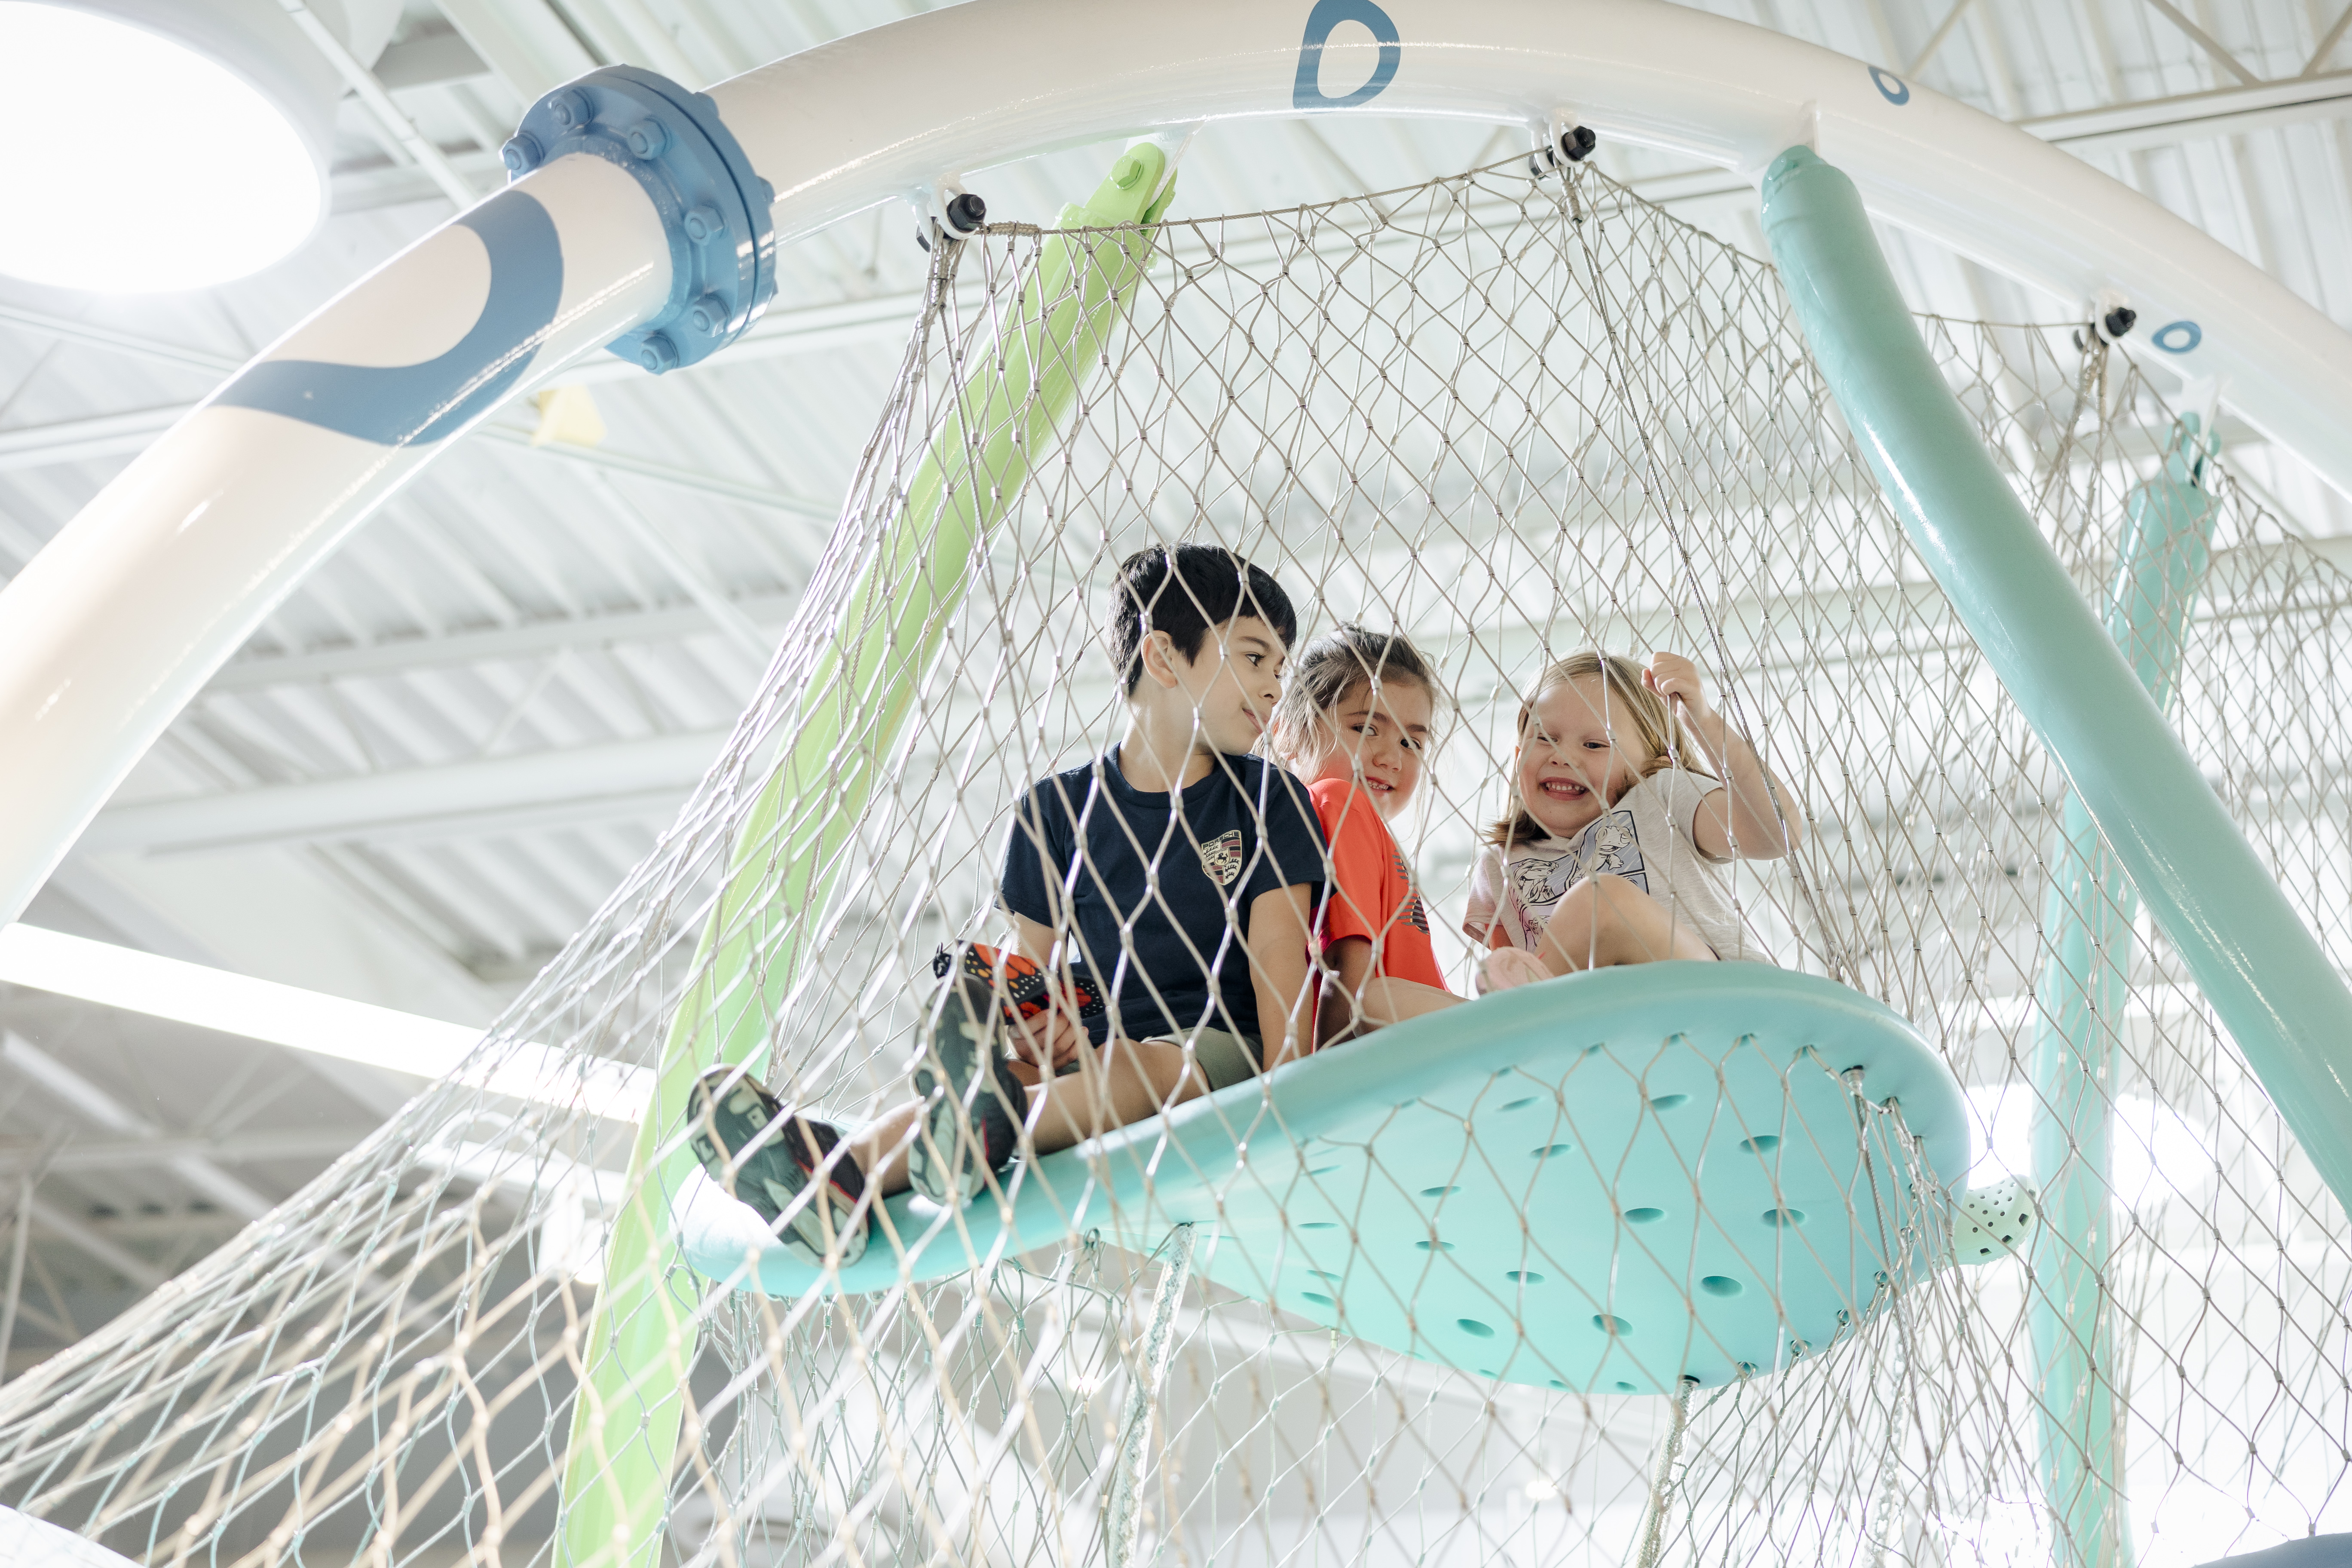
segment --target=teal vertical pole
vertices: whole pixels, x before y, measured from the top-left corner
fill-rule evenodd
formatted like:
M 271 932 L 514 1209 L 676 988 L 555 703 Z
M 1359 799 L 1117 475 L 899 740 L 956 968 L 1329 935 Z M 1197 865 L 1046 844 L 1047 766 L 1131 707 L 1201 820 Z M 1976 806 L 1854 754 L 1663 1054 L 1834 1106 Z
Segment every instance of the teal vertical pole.
M 2123 1026 L 2137 896 L 2077 794 L 2064 803 L 2063 834 L 2051 848 L 2042 925 L 2051 945 L 2037 992 L 2041 1008 L 2032 1051 L 2032 1175 L 2042 1217 L 2028 1314 L 2040 1410 L 2039 1470 L 2050 1506 L 2060 1568 L 2130 1568 L 2134 1554 L 2123 1486 L 2125 1443 L 2117 1409 L 2108 1280 L 2111 1154 L 2116 1044 Z M 2169 707 L 2183 654 L 2189 613 L 2209 563 L 2215 508 L 2198 482 L 2206 448 L 2194 415 L 2183 419 L 2161 474 L 2132 494 L 2107 606 L 2106 629 L 2160 710 Z
M 2070 580 L 2023 505 L 2003 479 L 1920 339 L 1850 180 L 1805 148 L 1777 158 L 1763 181 L 1763 223 L 1787 291 L 1826 382 L 1918 552 L 2020 710 L 2067 773 L 2075 793 L 2287 1124 L 2340 1202 L 2352 1204 L 2352 994 L 2204 779 L 2142 681 Z

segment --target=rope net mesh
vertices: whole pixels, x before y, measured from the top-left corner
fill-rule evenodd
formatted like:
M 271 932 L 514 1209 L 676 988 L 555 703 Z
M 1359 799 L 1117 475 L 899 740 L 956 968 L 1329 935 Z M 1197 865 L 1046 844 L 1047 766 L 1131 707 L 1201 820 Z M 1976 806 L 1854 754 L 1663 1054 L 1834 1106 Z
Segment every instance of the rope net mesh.
M 1531 181 L 1522 169 L 1295 210 L 1131 231 L 996 231 L 938 254 L 929 306 L 764 692 L 662 844 L 493 1032 L 467 1068 L 426 1091 L 361 1149 L 139 1309 L 0 1391 L 0 1497 L 148 1563 L 2190 1563 L 2351 1523 L 2346 1221 L 2101 846 L 2067 874 L 2063 773 L 2036 742 L 1881 502 L 1784 310 L 1770 269 L 1582 169 Z M 1687 653 L 1809 831 L 1784 859 L 1725 869 L 1741 919 L 1781 965 L 1823 974 L 1886 1002 L 1923 1032 L 1964 1085 L 1979 1122 L 1978 1185 L 2014 1173 L 2042 1187 L 2049 1218 L 2023 1249 L 1969 1269 L 1947 1267 L 1953 1237 L 1932 1221 L 1897 1240 L 1909 1284 L 1857 1303 L 1827 1345 L 1680 1398 L 1486 1378 L 1339 1335 L 1298 1302 L 1269 1306 L 1212 1283 L 1195 1267 L 1214 1223 L 1178 1229 L 1148 1256 L 1097 1231 L 888 1289 L 769 1296 L 695 1272 L 669 1236 L 670 1197 L 699 1176 L 687 1146 L 679 1070 L 745 1062 L 785 1101 L 857 1125 L 899 1102 L 940 1003 L 929 958 L 943 942 L 1002 939 L 998 872 L 1013 801 L 1034 781 L 1100 753 L 1122 707 L 1099 628 L 1118 563 L 1182 540 L 1227 544 L 1274 574 L 1299 606 L 1303 636 L 1342 620 L 1408 633 L 1451 698 L 1418 799 L 1392 826 L 1431 909 L 1440 964 L 1458 992 L 1475 958 L 1461 911 L 1480 831 L 1502 812 L 1518 705 L 1549 659 L 1580 649 Z M 2252 840 L 2339 962 L 2352 959 L 2336 568 L 2290 534 L 2221 459 L 2206 461 L 2211 565 L 2158 607 L 2181 620 L 2173 718 Z M 2184 436 L 2158 389 L 2122 354 L 2061 328 L 1921 321 L 1946 377 L 2095 603 L 2105 603 L 2135 511 Z M 1348 1286 L 1407 1295 L 1451 1265 L 1414 1237 L 1358 1237 Z M 1857 1100 L 1857 1139 L 1890 1184 L 1934 1184 L 1898 1113 Z M 1091 277 L 1134 272 L 1102 331 L 1055 336 Z M 1557 1138 L 1603 1149 L 1611 1130 L 1579 1122 L 1580 1068 L 1548 1086 Z M 1497 1295 L 1501 1341 L 1525 1314 L 1600 1312 L 1599 1296 Z M 1402 1142 L 1371 1151 L 1400 1186 L 1443 1186 Z M 2070 1363 L 2035 1336 L 2061 1309 L 2088 1349 Z M 2088 1025 L 2054 1045 L 2067 984 L 2092 997 Z M 1055 371 L 1073 389 L 1066 413 L 1041 416 L 1039 385 Z M 583 1375 L 617 1377 L 584 1418 Z M 2059 928 L 2107 935 L 2070 960 Z

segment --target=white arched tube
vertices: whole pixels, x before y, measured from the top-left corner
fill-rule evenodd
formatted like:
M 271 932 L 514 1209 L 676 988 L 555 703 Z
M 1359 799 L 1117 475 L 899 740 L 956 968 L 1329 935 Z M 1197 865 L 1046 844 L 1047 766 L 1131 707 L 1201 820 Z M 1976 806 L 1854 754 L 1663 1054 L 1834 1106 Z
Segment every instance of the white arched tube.
M 289 592 L 383 500 L 514 391 L 612 340 L 660 305 L 670 289 L 670 253 L 663 225 L 636 179 L 608 162 L 576 156 L 551 164 L 405 250 L 269 348 L 129 466 L 0 595 L 0 921 L 19 913 L 96 811 L 186 703 Z M 278 411 L 337 401 L 342 430 Z M 336 372 L 359 386 L 358 395 L 327 399 Z M 380 395 L 362 378 L 387 372 Z
M 785 240 L 882 200 L 934 191 L 961 173 L 1054 147 L 1221 118 L 1355 111 L 1590 127 L 1757 174 L 1789 144 L 1808 143 L 1852 175 L 1872 211 L 2064 299 L 2120 291 L 2140 314 L 2143 334 L 2188 374 L 2227 374 L 2233 409 L 2352 496 L 2352 338 L 2226 247 L 2062 152 L 1977 110 L 1832 51 L 1659 0 L 1206 0 L 1140 20 L 1087 0 L 974 0 L 809 50 L 713 89 L 719 116 L 775 192 L 774 231 Z M 509 344 L 467 384 L 488 396 L 390 447 L 215 396 L 131 465 L 0 597 L 0 919 L 16 914 L 154 738 L 284 594 L 380 500 L 474 418 L 665 308 L 674 239 L 635 180 L 612 164 L 576 156 L 553 162 L 519 185 L 546 207 L 562 244 L 561 302 L 525 357 Z M 467 338 L 488 289 L 478 239 L 445 229 L 396 258 L 262 356 L 386 367 L 435 358 Z
M 1589 125 L 1607 137 L 1670 149 L 1756 178 L 1788 146 L 1805 143 L 1854 181 L 1870 212 L 2084 309 L 2108 289 L 2121 293 L 2140 317 L 2130 341 L 2189 376 L 2225 375 L 2232 409 L 2352 495 L 2352 335 L 2226 246 L 2055 146 L 1948 97 L 1828 49 L 1663 0 L 1202 0 L 1137 25 L 1083 0 L 980 0 L 863 33 L 764 67 L 710 89 L 729 124 L 778 194 L 773 216 L 780 243 L 892 195 L 1053 146 L 1226 118 L 1330 111 Z

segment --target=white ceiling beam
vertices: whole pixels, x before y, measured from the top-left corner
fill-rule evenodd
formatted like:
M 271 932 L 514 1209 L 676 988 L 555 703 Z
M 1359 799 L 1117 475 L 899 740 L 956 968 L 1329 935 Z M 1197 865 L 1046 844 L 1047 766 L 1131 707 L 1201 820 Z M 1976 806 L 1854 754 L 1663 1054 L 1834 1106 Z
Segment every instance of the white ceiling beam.
M 107 1090 L 14 1032 L 0 1032 L 0 1060 L 98 1127 L 138 1142 L 161 1139 L 163 1131 L 133 1111 Z M 275 1203 L 197 1153 L 180 1153 L 160 1162 L 188 1185 L 223 1207 L 247 1219 L 258 1218 L 275 1206 Z
M 2347 0 L 2336 20 L 2315 44 L 2314 50 L 2301 75 L 2306 78 L 2317 75 L 2336 46 L 2352 27 L 2352 0 Z
M 137 1213 L 91 1217 L 87 1223 L 95 1233 L 116 1240 L 179 1243 L 196 1236 L 216 1244 L 244 1227 L 246 1221 L 226 1214 L 183 1209 L 157 1214 Z
M 383 161 L 362 163 L 346 163 L 331 172 L 328 212 L 331 218 L 443 199 L 428 174 L 412 163 L 387 157 Z M 443 152 L 444 158 L 470 184 L 486 193 L 509 177 L 498 149 L 467 149 Z
M 175 853 L 252 845 L 478 836 L 562 822 L 671 814 L 720 753 L 730 732 L 711 730 L 330 780 L 110 806 L 96 816 L 78 846 L 82 853 Z
M 163 1270 L 140 1258 L 37 1194 L 31 1201 L 31 1212 L 37 1226 L 110 1268 L 134 1285 L 147 1290 L 162 1284 L 168 1277 Z
M 772 638 L 734 603 L 719 579 L 672 533 L 647 516 L 601 472 L 593 478 L 627 534 L 705 611 L 711 624 L 764 667 L 772 650 Z
M 237 367 L 238 362 L 202 350 L 187 348 L 134 333 L 6 302 L 0 302 L 0 325 L 19 327 L 44 335 L 110 349 L 160 363 L 223 375 Z
M 565 12 L 570 20 L 610 63 L 641 65 L 698 91 L 710 84 L 710 79 L 680 47 L 658 17 L 652 15 L 642 0 L 565 0 Z
M 387 47 L 373 66 L 374 77 L 387 89 L 395 91 L 451 85 L 492 75 L 491 68 L 459 33 L 431 33 Z
M 137 454 L 194 408 L 193 404 L 69 419 L 0 432 L 0 470 L 37 468 Z M 629 455 L 554 442 L 533 446 L 530 432 L 503 426 L 485 424 L 468 437 L 552 458 L 636 477 L 829 528 L 835 515 L 829 505 L 740 481 Z
M 2145 0 L 2145 4 L 2165 17 L 2201 49 L 2215 64 L 2250 87 L 2262 85 L 2261 79 L 2218 41 L 2168 0 Z
M 157 863 L 136 859 L 104 867 L 88 857 L 68 856 L 44 890 L 58 892 L 144 953 L 215 970 L 233 966 L 213 944 L 226 941 L 242 945 L 248 963 L 278 963 L 318 983 L 348 987 L 358 974 L 380 988 L 371 994 L 413 1005 L 436 1004 L 482 1017 L 495 1012 L 501 999 L 486 994 L 457 999 L 432 987 L 428 979 L 445 979 L 459 966 L 436 949 L 425 975 L 412 966 L 422 954 L 369 922 L 353 931 L 353 911 L 310 879 L 282 865 L 261 876 L 247 866 L 232 900 L 216 883 L 204 887 L 177 918 L 160 904 Z M 414 1084 L 373 1067 L 306 1051 L 302 1065 L 376 1121 L 386 1119 L 409 1100 Z M 205 941 L 194 937 L 184 921 L 190 912 L 207 922 Z M 258 905 L 283 925 L 272 926 L 243 918 Z M 289 928 L 301 933 L 299 950 L 284 945 L 278 933 Z
M 626 454 L 551 441 L 533 446 L 530 433 L 501 425 L 485 424 L 467 437 L 524 449 L 542 458 L 578 464 L 606 472 L 628 474 L 675 488 L 727 500 L 756 510 L 821 524 L 828 533 L 836 515 L 832 506 L 762 487 Z
M 131 454 L 142 450 L 185 415 L 193 405 L 180 405 L 63 420 L 39 426 L 0 431 L 0 470 L 47 467 Z
M 341 37 L 301 0 L 278 0 L 315 51 L 331 65 L 366 110 L 406 157 L 415 163 L 460 211 L 472 205 L 480 194 L 474 184 L 397 105 L 367 65 L 352 53 Z
M 517 626 L 280 656 L 242 658 L 223 668 L 205 687 L 208 693 L 243 692 L 335 679 L 379 678 L 421 669 L 536 658 L 569 647 L 659 645 L 717 633 L 718 626 L 698 604 L 535 622 Z M 733 600 L 734 609 L 755 626 L 772 630 L 782 626 L 798 602 L 795 596 L 777 595 Z
M 2016 123 L 2039 138 L 2078 153 L 2128 151 L 2240 133 L 2271 126 L 2352 116 L 2352 71 L 2343 71 L 2025 119 Z
M 0 928 L 0 982 L 334 1058 L 430 1079 L 446 1079 L 497 1095 L 624 1121 L 641 1117 L 651 1089 L 652 1069 L 580 1052 L 520 1041 L 481 1054 L 484 1030 L 14 922 Z
M 605 62 L 594 58 L 555 12 L 541 0 L 436 0 L 440 11 L 478 55 L 527 103 Z
M 326 841 L 399 842 L 493 836 L 580 823 L 672 816 L 719 752 L 728 733 L 713 730 L 339 779 L 110 806 L 100 813 L 78 847 L 80 852 L 168 855 L 232 847 Z M 1867 629 L 1890 613 L 1896 599 L 1934 647 L 1964 647 L 1965 635 L 1943 623 L 1932 586 L 1912 584 L 1813 598 L 1809 607 L 1824 616 L 1825 642 L 1809 645 L 1806 658 L 1862 662 L 1918 656 L 1923 646 L 1895 647 Z M 1747 599 L 1717 610 L 1734 654 L 1745 653 L 1777 599 L 1765 605 Z M 1489 652 L 1505 667 L 1520 660 L 1533 647 L 1534 627 L 1488 626 L 1478 635 Z M 1666 609 L 1612 611 L 1605 620 L 1636 640 L 1669 635 L 1673 618 Z M 1065 693 L 1084 707 L 1108 702 L 1108 685 L 1088 675 Z M 1475 704 L 1485 693 L 1465 689 L 1456 696 Z M 2332 559 L 2352 548 L 2349 539 L 2338 549 L 2321 548 Z M 1832 628 L 1852 629 L 1852 641 L 1841 641 Z M 1767 663 L 1786 663 L 1786 651 L 1775 651 Z
M 1937 54 L 1969 8 L 1973 0 L 1953 0 L 1945 16 L 1917 53 L 1905 67 L 1904 76 L 1916 78 Z
M 911 290 L 806 305 L 781 305 L 772 308 L 719 357 L 670 374 L 698 374 L 705 364 L 739 363 L 906 339 L 922 305 L 922 293 Z M 0 324 L 226 377 L 241 367 L 244 361 L 19 305 L 0 303 Z M 646 374 L 636 364 L 614 355 L 601 355 L 572 367 L 563 376 L 564 384 L 588 384 L 624 380 L 642 382 Z M 1665 184 L 1686 177 L 1667 176 Z
M 0 1142 L 0 1176 L 40 1171 L 51 1173 L 99 1171 L 108 1172 L 166 1165 L 188 1157 L 228 1164 L 292 1160 L 305 1161 L 339 1158 L 376 1130 L 373 1126 L 354 1125 L 249 1131 L 226 1139 L 169 1136 L 76 1141 L 58 1150 L 34 1141 Z

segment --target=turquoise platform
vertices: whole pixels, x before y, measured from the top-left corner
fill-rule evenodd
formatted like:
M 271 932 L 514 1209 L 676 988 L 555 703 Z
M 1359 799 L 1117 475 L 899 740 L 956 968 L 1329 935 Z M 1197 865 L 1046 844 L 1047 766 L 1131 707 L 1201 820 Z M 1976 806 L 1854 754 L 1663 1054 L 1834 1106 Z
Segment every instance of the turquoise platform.
M 697 1174 L 673 1206 L 683 1250 L 706 1277 L 783 1298 L 816 1289 L 860 1292 L 948 1275 L 1096 1230 L 1114 1244 L 1149 1252 L 1181 1222 L 1200 1227 L 1196 1267 L 1223 1286 L 1353 1337 L 1511 1383 L 1609 1393 L 1667 1393 L 1685 1376 L 1708 1386 L 1777 1368 L 1862 1316 L 1885 1280 L 1917 1278 L 1970 1158 L 1968 1114 L 1957 1080 L 1906 1019 L 1833 982 L 1759 964 L 1674 963 L 1610 970 L 1514 990 L 1370 1036 L 1008 1173 L 1006 1199 L 982 1198 L 958 1217 L 910 1194 L 895 1197 L 864 1258 L 834 1277 L 789 1258 L 751 1212 Z M 1873 1109 L 1892 1100 L 1942 1191 L 1912 1193 L 1894 1153 L 1895 1119 Z

